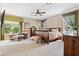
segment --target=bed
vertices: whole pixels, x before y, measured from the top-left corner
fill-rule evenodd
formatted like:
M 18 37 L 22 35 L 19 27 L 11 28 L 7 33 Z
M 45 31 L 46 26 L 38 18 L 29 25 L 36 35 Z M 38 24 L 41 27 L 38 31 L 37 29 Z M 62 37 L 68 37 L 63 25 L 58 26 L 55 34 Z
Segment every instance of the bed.
M 34 36 L 38 36 L 42 37 L 42 40 L 46 43 L 48 43 L 62 38 L 63 37 L 62 33 L 61 28 L 44 28 L 46 29 L 38 30 L 34 30 Z

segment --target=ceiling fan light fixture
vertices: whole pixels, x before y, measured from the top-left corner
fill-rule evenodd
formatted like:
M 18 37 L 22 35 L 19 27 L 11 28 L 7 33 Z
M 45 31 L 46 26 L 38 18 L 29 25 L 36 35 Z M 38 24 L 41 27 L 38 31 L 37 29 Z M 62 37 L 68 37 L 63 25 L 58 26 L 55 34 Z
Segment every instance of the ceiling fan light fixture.
M 41 16 L 43 16 L 41 15 L 46 13 L 46 12 L 39 11 L 37 8 L 36 12 L 32 12 L 33 15 L 34 13 L 34 16 L 40 15 Z

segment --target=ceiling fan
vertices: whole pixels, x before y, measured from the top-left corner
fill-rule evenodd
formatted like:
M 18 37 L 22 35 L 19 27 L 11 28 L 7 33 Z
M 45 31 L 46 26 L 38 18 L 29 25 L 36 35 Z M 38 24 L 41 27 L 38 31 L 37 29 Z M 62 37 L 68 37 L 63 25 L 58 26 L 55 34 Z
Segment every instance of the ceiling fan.
M 36 15 L 34 15 L 34 16 L 38 15 L 43 16 L 41 15 L 47 13 L 45 12 L 41 12 L 38 10 L 35 11 L 37 12 L 31 12 Z

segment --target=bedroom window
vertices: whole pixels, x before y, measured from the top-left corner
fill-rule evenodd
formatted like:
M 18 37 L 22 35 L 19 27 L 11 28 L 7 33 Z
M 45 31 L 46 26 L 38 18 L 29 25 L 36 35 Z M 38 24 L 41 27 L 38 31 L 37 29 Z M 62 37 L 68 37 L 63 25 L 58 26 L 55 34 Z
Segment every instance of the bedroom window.
M 11 21 L 5 21 L 4 28 L 4 32 L 9 34 L 13 34 L 21 32 L 20 31 L 20 27 L 19 22 Z
M 78 17 L 78 14 L 77 16 L 78 11 L 73 11 L 75 12 L 71 12 L 63 15 L 64 19 L 64 34 L 71 35 L 77 35 L 78 23 L 78 19 L 77 21 Z

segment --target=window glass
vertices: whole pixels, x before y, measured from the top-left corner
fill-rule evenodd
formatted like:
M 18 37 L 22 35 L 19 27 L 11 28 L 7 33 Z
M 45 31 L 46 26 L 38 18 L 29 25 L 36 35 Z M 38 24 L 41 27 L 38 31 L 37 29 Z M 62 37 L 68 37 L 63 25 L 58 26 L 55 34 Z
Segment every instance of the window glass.
M 12 34 L 21 32 L 20 31 L 20 27 L 19 22 L 11 21 L 5 21 L 4 26 L 4 32 L 7 33 Z

